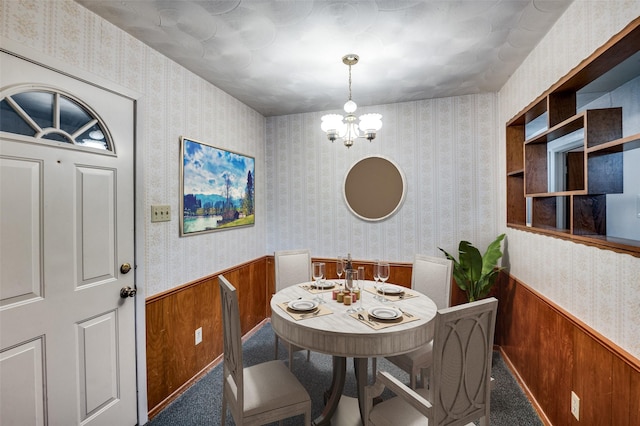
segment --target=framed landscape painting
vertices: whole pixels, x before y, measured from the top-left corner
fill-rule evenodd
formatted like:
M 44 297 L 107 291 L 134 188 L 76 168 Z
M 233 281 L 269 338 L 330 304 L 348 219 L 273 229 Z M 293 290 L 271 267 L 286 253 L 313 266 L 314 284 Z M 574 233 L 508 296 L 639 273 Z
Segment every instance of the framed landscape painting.
M 181 208 L 180 235 L 185 236 L 244 226 L 252 226 L 255 222 L 255 158 L 222 149 L 181 136 L 180 140 L 181 164 Z

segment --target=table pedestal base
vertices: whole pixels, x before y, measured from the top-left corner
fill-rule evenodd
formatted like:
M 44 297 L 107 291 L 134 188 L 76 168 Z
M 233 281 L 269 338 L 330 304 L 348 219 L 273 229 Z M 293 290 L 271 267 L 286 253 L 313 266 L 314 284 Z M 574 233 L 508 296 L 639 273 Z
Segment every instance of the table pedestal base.
M 343 390 L 346 376 L 346 357 L 333 356 L 333 367 L 332 382 L 330 387 L 325 394 L 325 406 L 323 411 L 320 416 L 313 420 L 312 425 L 317 426 L 326 426 L 330 425 L 330 421 L 336 410 Z
M 346 376 L 346 357 L 333 356 L 333 367 L 332 382 L 330 387 L 324 394 L 325 406 L 323 412 L 311 423 L 315 426 L 327 426 L 331 424 L 331 420 L 336 412 L 341 399 L 348 401 L 348 405 L 356 405 L 347 400 L 353 400 L 357 402 L 356 406 L 352 408 L 343 408 L 343 410 L 347 409 L 355 413 L 359 410 L 359 417 L 356 413 L 352 416 L 360 420 L 359 424 L 363 424 L 364 404 L 364 390 L 368 383 L 368 358 L 354 358 L 354 368 L 357 386 L 358 399 L 343 397 L 342 394 L 344 387 Z M 341 413 L 340 418 L 344 417 Z

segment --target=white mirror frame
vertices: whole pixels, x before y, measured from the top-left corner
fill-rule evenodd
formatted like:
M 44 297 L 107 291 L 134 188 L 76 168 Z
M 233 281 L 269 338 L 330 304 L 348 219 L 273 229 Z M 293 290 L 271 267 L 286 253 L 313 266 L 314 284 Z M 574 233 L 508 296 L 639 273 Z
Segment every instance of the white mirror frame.
M 353 163 L 345 175 L 343 186 L 343 194 L 346 205 L 355 216 L 366 221 L 381 221 L 387 219 L 397 212 L 403 203 L 406 193 L 406 179 L 398 165 L 391 159 L 377 155 L 363 158 Z

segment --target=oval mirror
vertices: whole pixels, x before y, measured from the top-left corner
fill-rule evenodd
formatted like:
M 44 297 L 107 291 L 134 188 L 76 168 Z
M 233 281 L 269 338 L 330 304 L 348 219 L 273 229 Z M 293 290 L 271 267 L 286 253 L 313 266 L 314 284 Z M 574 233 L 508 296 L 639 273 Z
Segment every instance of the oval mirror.
M 372 221 L 378 221 L 388 218 L 398 210 L 404 199 L 406 187 L 405 178 L 398 166 L 389 159 L 378 156 L 372 156 L 360 160 L 351 166 L 345 177 L 344 186 L 344 195 L 345 201 L 352 213 L 363 220 Z

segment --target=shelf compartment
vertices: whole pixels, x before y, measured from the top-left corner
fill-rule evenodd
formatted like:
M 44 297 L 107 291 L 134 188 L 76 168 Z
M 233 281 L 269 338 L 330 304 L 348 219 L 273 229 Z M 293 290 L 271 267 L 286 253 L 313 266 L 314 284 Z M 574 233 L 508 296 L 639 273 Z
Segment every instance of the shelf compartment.
M 524 225 L 526 221 L 526 200 L 524 196 L 524 174 L 518 175 L 509 175 L 507 178 L 507 222 L 510 223 Z
M 583 149 L 582 151 L 573 151 L 565 153 L 565 177 L 564 188 L 556 188 L 557 190 L 572 191 L 580 191 L 584 190 L 587 184 L 585 173 L 585 153 Z
M 622 108 L 618 107 L 614 108 L 598 109 L 584 111 L 585 115 L 585 145 L 587 149 L 602 144 L 618 139 L 622 137 Z
M 531 139 L 547 131 L 549 127 L 548 122 L 548 115 L 546 111 L 545 112 L 531 121 L 526 123 L 524 133 L 526 139 Z
M 547 148 L 546 144 L 527 144 L 525 147 L 525 168 L 526 172 L 525 177 L 525 194 L 542 193 L 548 192 L 548 175 L 547 152 Z
M 588 155 L 587 164 L 588 194 L 608 194 L 623 193 L 623 152 L 614 152 L 597 155 Z
M 573 233 L 577 235 L 597 235 L 606 236 L 606 195 L 586 195 L 582 196 L 573 196 L 573 211 L 572 215 L 573 229 Z
M 548 118 L 548 127 L 551 128 L 555 126 L 576 114 L 577 103 L 576 100 L 576 95 L 575 91 L 564 91 L 562 92 L 554 92 L 549 94 L 548 99 L 548 109 L 549 113 Z
M 583 128 L 585 129 L 585 143 L 587 148 L 589 148 L 618 139 L 622 137 L 622 108 L 616 107 L 617 108 L 595 109 L 583 111 L 550 128 L 549 130 L 525 141 L 525 145 L 544 144 L 569 134 Z
M 585 113 L 584 111 L 579 114 L 574 116 L 551 128 L 545 132 L 530 139 L 525 141 L 525 145 L 547 144 L 549 142 L 567 135 L 580 129 L 584 128 L 585 117 L 584 119 Z
M 512 172 L 515 170 L 523 170 L 524 166 L 524 149 L 522 141 L 524 140 L 524 125 L 515 125 L 513 126 L 507 127 L 506 131 L 507 145 L 507 150 L 506 169 L 508 173 Z
M 532 213 L 531 218 L 533 227 L 568 232 L 570 229 L 570 205 L 568 196 L 550 196 L 546 197 L 532 198 Z M 562 209 L 561 217 L 558 217 L 558 210 Z

